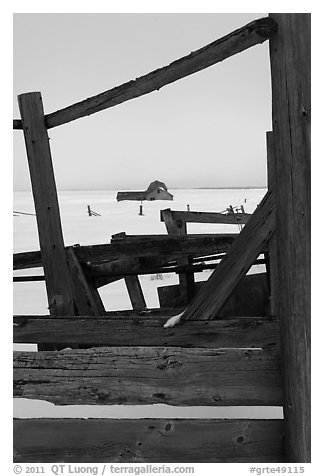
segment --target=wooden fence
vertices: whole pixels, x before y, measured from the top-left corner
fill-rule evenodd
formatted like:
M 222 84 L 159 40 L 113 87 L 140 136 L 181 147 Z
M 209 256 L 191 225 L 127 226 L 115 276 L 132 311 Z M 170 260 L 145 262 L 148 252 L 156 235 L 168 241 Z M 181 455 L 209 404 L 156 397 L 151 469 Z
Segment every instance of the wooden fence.
M 36 92 L 18 96 L 21 118 L 13 121 L 14 129 L 22 129 L 24 133 L 36 213 L 41 251 L 15 254 L 14 270 L 43 266 L 49 306 L 49 316 L 14 316 L 14 342 L 38 343 L 38 352 L 14 352 L 14 397 L 48 400 L 57 404 L 140 404 L 163 403 L 181 406 L 271 405 L 284 407 L 284 420 L 230 420 L 160 419 L 125 420 L 32 419 L 14 420 L 14 461 L 19 462 L 310 462 L 310 94 L 310 16 L 306 14 L 272 14 L 267 18 L 257 20 L 191 54 L 140 78 L 50 114 L 44 114 L 41 94 Z M 191 212 L 182 213 L 180 227 L 178 212 L 166 211 L 162 212 L 169 236 L 115 236 L 110 244 L 68 247 L 64 245 L 49 139 L 47 130 L 151 92 L 186 76 L 201 70 L 269 39 L 272 86 L 273 131 L 267 134 L 268 166 L 268 192 L 240 233 L 235 235 L 186 235 L 185 222 L 198 218 Z M 187 300 L 181 323 L 176 328 L 163 328 L 164 324 L 179 308 L 147 310 L 138 278 L 140 273 L 171 269 L 179 273 L 181 294 L 184 289 Z M 260 258 L 264 253 L 269 277 L 271 305 L 258 316 L 221 314 L 232 298 L 250 267 Z M 99 287 L 121 278 L 125 279 L 134 311 L 107 313 L 98 293 Z M 211 277 L 196 295 L 193 291 L 195 266 L 209 257 L 219 258 Z M 213 220 L 212 216 L 201 215 L 200 219 Z

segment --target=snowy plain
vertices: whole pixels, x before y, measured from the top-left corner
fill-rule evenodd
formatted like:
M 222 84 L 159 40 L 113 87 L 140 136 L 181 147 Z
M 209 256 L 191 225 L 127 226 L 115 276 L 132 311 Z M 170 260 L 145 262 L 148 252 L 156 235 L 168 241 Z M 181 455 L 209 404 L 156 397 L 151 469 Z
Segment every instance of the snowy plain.
M 219 212 L 225 210 L 230 204 L 234 207 L 243 205 L 246 212 L 252 213 L 267 191 L 263 188 L 250 189 L 175 189 L 170 191 L 174 194 L 174 201 L 163 201 L 143 202 L 143 215 L 139 215 L 139 202 L 128 201 L 116 202 L 117 190 L 99 191 L 60 191 L 58 194 L 65 246 L 77 244 L 84 245 L 110 243 L 111 235 L 121 232 L 129 234 L 166 234 L 165 224 L 160 221 L 160 210 L 167 208 L 182 210 L 200 211 Z M 124 406 L 70 406 L 60 407 L 47 402 L 23 399 L 14 399 L 14 416 L 18 418 L 45 417 L 61 417 L 142 418 L 155 417 L 176 418 L 282 418 L 282 409 L 273 407 L 193 407 L 181 408 L 164 405 Z M 15 315 L 41 315 L 48 314 L 47 301 L 44 282 L 13 283 L 13 309 Z M 13 249 L 15 253 L 39 250 L 36 220 L 34 215 L 16 214 L 13 219 Z M 120 280 L 100 289 L 100 293 L 107 310 L 132 309 L 124 281 Z M 165 274 L 160 280 L 155 276 L 141 276 L 140 279 L 148 308 L 159 307 L 156 287 L 177 284 L 177 277 L 173 274 Z M 234 233 L 240 231 L 236 225 L 188 224 L 188 233 Z M 35 211 L 31 192 L 14 192 L 14 211 L 33 214 Z M 35 269 L 16 271 L 14 276 L 43 274 L 41 267 Z M 15 350 L 37 350 L 33 344 L 14 345 Z M 205 271 L 195 277 L 200 281 L 208 278 L 209 272 Z M 88 205 L 101 216 L 88 216 L 87 209 Z

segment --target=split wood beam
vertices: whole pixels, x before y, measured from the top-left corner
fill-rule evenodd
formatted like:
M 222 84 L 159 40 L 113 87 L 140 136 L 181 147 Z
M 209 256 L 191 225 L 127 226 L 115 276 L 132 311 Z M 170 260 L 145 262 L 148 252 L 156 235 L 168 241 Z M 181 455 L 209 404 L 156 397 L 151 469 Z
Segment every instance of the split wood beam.
M 211 319 L 215 318 L 241 279 L 247 272 L 253 264 L 273 233 L 275 225 L 274 214 L 274 197 L 272 192 L 268 191 L 260 204 L 252 215 L 247 223 L 232 245 L 230 249 L 207 281 L 205 285 L 182 315 L 181 320 L 200 319 Z
M 41 93 L 33 92 L 18 96 L 19 107 L 21 112 L 22 122 L 35 207 L 41 253 L 41 264 L 44 269 L 49 308 L 51 315 L 74 315 L 72 284 L 66 258 L 60 216 L 58 200 L 48 135 L 46 127 Z
M 83 268 L 87 278 L 92 280 L 95 286 L 98 288 L 124 278 L 126 275 L 153 274 L 157 272 L 156 269 L 160 269 L 160 267 L 168 264 L 168 257 L 151 257 L 153 258 L 145 257 L 140 257 L 138 258 L 130 258 L 114 260 L 100 264 L 94 264 L 84 263 Z
M 276 25 L 275 21 L 269 18 L 262 18 L 251 22 L 243 27 L 197 50 L 182 58 L 175 61 L 169 65 L 156 70 L 137 79 L 124 84 L 50 114 L 46 115 L 46 127 L 49 128 L 55 127 L 111 107 L 160 89 L 164 86 L 197 72 L 224 60 L 249 48 L 262 43 L 271 37 L 276 32 Z M 14 128 L 20 129 L 21 125 L 18 120 L 14 120 Z
M 85 275 L 89 283 L 90 278 L 96 288 L 98 288 L 124 278 L 126 276 L 156 274 L 160 273 L 162 274 L 175 273 L 194 272 L 194 273 L 216 268 L 219 263 L 204 263 L 205 258 L 203 257 L 189 265 L 177 266 L 174 261 L 163 265 L 159 265 L 148 267 L 141 265 L 136 271 L 130 266 L 123 264 L 123 271 L 110 271 L 109 268 L 104 265 L 89 265 L 82 267 L 85 272 Z M 30 282 L 45 281 L 45 275 L 29 275 L 25 276 L 13 276 L 13 282 Z M 256 260 L 253 264 L 256 265 L 266 264 L 266 260 L 261 258 Z M 216 255 L 214 259 L 222 259 L 225 255 Z
M 182 255 L 204 256 L 205 254 L 220 253 L 226 252 L 239 234 L 215 234 L 193 235 L 180 236 L 158 235 L 144 235 L 126 236 L 126 238 L 109 244 L 82 246 L 75 247 L 74 251 L 80 263 L 98 263 L 104 261 L 109 261 L 128 258 L 144 257 L 148 258 L 166 256 L 166 257 Z M 14 270 L 38 267 L 42 266 L 42 260 L 40 251 L 17 253 L 13 255 L 13 268 Z
M 282 406 L 281 365 L 279 347 L 274 345 L 263 348 L 246 349 L 226 348 L 198 348 L 141 346 L 95 347 L 86 350 L 75 349 L 57 352 L 14 352 L 14 367 L 13 372 L 15 397 L 44 400 L 60 405 L 94 404 L 111 405 L 120 404 L 131 405 L 160 403 L 181 406 L 234 406 L 239 405 Z
M 281 326 L 282 353 L 284 384 L 284 414 L 287 461 L 294 463 L 305 463 L 311 460 L 311 320 L 311 141 L 310 132 L 311 116 L 311 14 L 299 13 L 282 14 L 274 13 L 269 15 L 278 25 L 278 32 L 270 42 L 270 54 L 272 89 L 272 117 L 276 164 L 276 207 L 278 259 L 277 310 Z

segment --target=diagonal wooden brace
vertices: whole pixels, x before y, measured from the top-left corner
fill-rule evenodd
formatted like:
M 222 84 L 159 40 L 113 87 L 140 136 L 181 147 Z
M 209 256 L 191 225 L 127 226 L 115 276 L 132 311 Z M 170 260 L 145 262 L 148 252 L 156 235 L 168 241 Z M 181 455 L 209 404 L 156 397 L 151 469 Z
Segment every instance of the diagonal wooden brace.
M 230 295 L 241 279 L 253 264 L 258 256 L 262 251 L 266 242 L 268 241 L 275 229 L 274 196 L 273 191 L 268 191 L 259 205 L 241 232 L 231 246 L 228 252 L 219 265 L 212 274 L 202 289 L 181 316 L 181 320 L 207 319 L 211 319 L 215 318 Z
M 74 303 L 78 315 L 85 316 L 99 316 L 105 314 L 105 309 L 98 292 L 91 282 L 89 282 L 85 275 L 80 263 L 74 252 L 73 247 L 66 247 L 66 254 L 68 266 L 71 274 Z

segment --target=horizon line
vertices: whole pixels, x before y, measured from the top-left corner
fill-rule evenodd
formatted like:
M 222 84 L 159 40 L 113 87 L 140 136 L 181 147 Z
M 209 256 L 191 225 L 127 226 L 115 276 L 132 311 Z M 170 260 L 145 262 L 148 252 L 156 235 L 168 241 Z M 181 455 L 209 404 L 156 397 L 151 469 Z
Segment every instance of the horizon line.
M 168 187 L 168 189 L 175 190 L 212 190 L 217 189 L 221 190 L 228 189 L 262 189 L 268 187 L 265 185 L 253 185 L 249 186 L 209 186 L 187 187 L 178 187 L 180 186 L 172 187 Z M 130 189 L 118 188 L 57 188 L 57 191 L 111 191 L 128 190 Z M 32 192 L 32 188 L 26 189 L 13 189 L 13 192 Z

